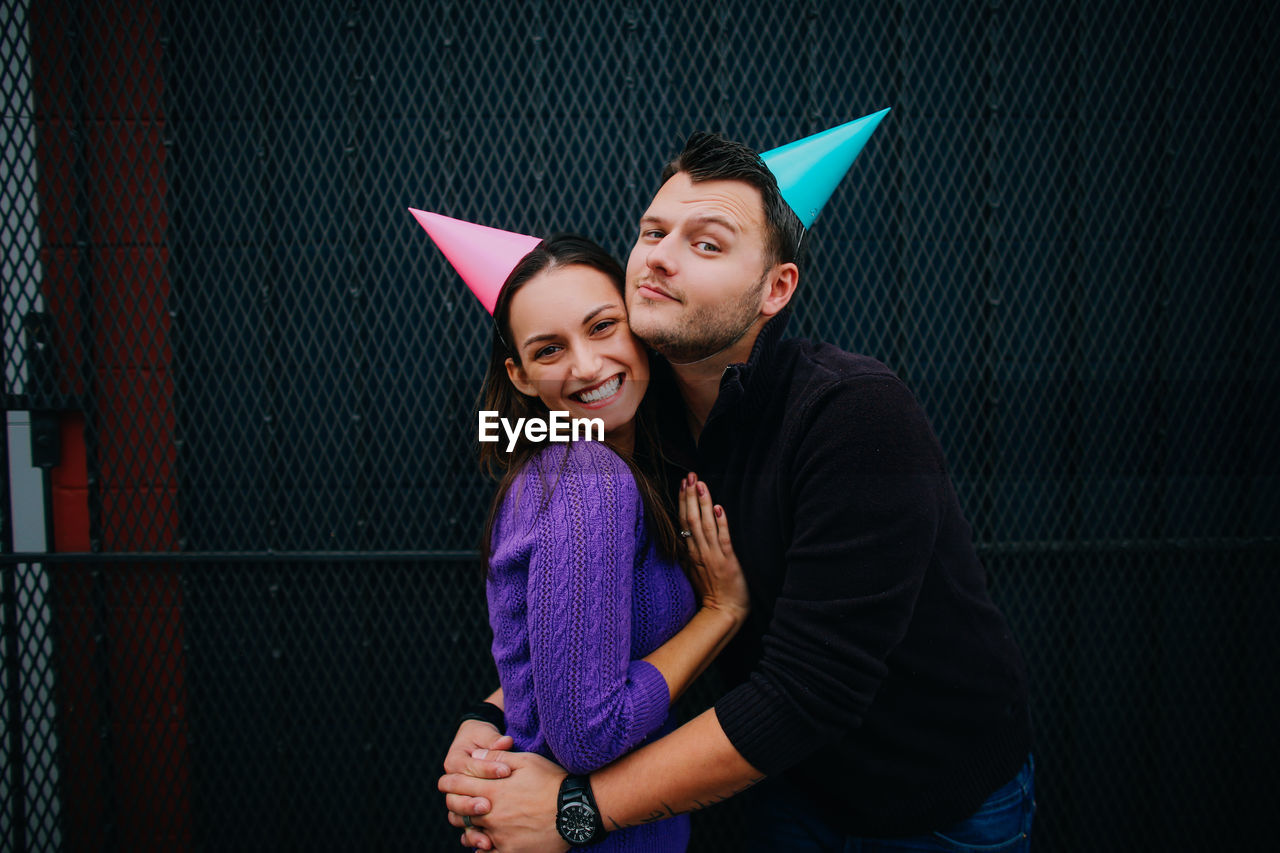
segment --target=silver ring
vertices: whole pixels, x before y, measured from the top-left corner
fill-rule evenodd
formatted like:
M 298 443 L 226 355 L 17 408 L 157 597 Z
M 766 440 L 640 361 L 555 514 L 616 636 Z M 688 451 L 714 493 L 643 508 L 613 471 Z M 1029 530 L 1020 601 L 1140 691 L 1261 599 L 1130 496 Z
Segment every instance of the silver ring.
M 679 535 L 683 538 L 688 538 L 692 535 L 691 531 L 683 529 L 679 531 Z
M 472 821 L 471 816 L 467 815 L 463 815 L 462 819 L 464 826 L 469 829 L 474 828 Z

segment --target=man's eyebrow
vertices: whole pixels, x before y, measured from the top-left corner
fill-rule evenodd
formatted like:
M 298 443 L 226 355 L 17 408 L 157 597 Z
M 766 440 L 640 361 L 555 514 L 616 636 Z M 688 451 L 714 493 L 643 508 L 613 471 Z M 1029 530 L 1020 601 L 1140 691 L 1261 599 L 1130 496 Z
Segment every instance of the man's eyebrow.
M 734 234 L 738 233 L 742 230 L 737 223 L 726 217 L 716 214 L 703 214 L 694 217 L 686 222 L 686 227 L 695 229 L 711 225 L 715 225 L 723 228 Z M 651 214 L 646 214 L 640 218 L 640 224 L 642 228 L 648 225 L 661 225 L 667 221 L 661 217 Z
M 714 214 L 704 214 L 695 217 L 689 220 L 689 225 L 694 228 L 701 227 L 708 225 L 716 225 L 736 234 L 741 230 L 737 223 L 726 217 Z

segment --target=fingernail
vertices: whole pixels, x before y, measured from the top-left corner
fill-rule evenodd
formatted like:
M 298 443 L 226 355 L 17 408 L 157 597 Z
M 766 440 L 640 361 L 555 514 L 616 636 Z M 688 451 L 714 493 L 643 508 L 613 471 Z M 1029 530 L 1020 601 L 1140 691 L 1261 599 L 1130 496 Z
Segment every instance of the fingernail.
M 484 749 L 479 749 L 471 752 L 471 757 L 475 759 L 482 760 L 487 759 L 488 751 Z
M 723 517 L 723 508 L 718 505 L 714 509 L 716 517 Z
M 705 484 L 699 482 L 697 486 L 698 495 L 705 496 L 707 493 Z

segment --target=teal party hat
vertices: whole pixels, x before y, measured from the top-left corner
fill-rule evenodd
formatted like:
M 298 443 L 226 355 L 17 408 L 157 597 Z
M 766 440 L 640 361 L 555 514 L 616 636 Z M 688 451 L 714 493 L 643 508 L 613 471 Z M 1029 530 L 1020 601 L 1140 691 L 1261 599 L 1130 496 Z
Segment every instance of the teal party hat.
M 796 213 L 805 228 L 809 228 L 884 116 L 889 112 L 888 108 L 765 152 L 760 155 L 776 179 L 783 198 Z

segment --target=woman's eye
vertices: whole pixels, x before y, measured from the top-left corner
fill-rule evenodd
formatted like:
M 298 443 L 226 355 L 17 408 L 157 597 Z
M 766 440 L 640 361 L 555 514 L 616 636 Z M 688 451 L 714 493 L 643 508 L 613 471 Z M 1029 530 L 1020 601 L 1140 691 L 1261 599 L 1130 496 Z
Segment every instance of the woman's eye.
M 534 355 L 534 359 L 541 359 L 548 356 L 553 355 L 558 352 L 561 348 L 559 345 L 548 345 L 537 350 Z
M 599 322 L 594 325 L 591 330 L 592 334 L 594 334 L 607 329 L 615 325 L 619 321 L 612 319 L 607 319 Z

